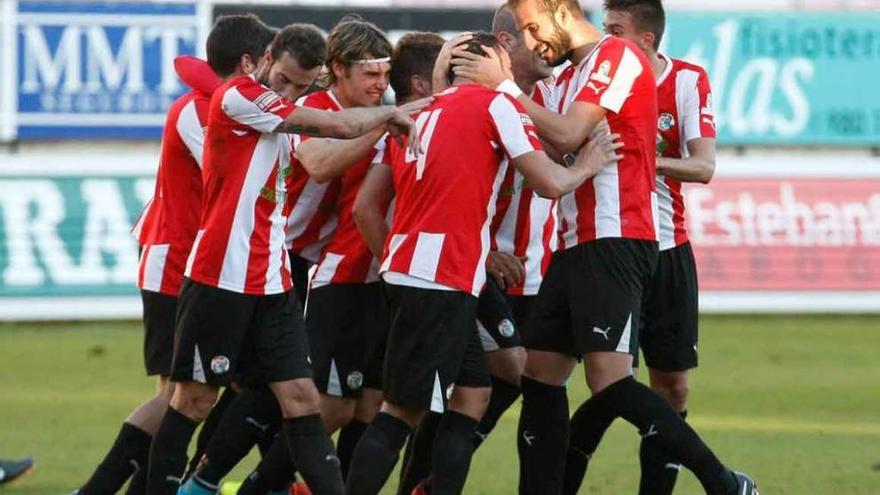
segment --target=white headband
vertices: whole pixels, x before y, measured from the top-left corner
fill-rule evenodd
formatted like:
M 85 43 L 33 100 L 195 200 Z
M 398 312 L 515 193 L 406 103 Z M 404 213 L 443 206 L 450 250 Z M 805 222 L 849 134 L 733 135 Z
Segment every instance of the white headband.
M 351 63 L 355 64 L 374 64 L 387 63 L 391 61 L 391 57 L 383 57 L 385 58 L 371 59 L 366 59 L 358 60 Z

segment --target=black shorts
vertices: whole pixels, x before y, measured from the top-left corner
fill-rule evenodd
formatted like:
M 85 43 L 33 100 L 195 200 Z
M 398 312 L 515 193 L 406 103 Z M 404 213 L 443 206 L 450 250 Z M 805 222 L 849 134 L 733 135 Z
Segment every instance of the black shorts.
M 398 285 L 386 284 L 391 320 L 385 356 L 383 379 L 385 400 L 395 405 L 442 413 L 446 409 L 448 388 L 462 377 L 461 386 L 483 386 L 490 383 L 484 352 L 480 348 L 474 325 L 477 312 L 477 298 L 465 292 L 424 289 Z M 461 375 L 463 365 L 468 373 Z M 479 378 L 481 368 L 484 376 Z
M 328 395 L 355 399 L 361 397 L 363 387 L 382 390 L 382 368 L 383 348 L 388 327 L 388 308 L 382 284 L 377 282 L 368 284 L 333 284 L 312 289 L 309 294 L 305 320 L 305 325 L 310 345 L 316 385 L 320 392 Z
M 518 321 L 515 317 L 507 296 L 493 277 L 489 276 L 486 284 L 478 300 L 478 314 L 476 323 L 482 347 L 485 352 L 492 352 L 522 346 L 517 325 Z
M 195 381 L 216 386 L 226 385 L 234 380 L 240 380 L 243 385 L 254 386 L 295 379 L 312 377 L 308 354 L 309 350 L 299 303 L 293 291 L 270 295 L 251 295 L 238 293 L 201 284 L 186 278 L 183 284 L 178 304 L 176 337 L 172 375 L 172 381 Z
M 306 259 L 301 257 L 292 250 L 288 250 L 291 267 L 291 274 L 293 286 L 299 300 L 305 302 L 308 291 L 309 277 L 308 272 L 312 265 L 312 263 Z
M 615 238 L 607 238 L 584 243 L 554 254 L 534 305 L 530 329 L 524 337 L 524 346 L 529 349 L 554 352 L 577 356 L 595 352 L 616 352 L 636 354 L 638 349 L 638 337 L 644 289 L 657 264 L 658 246 L 656 242 Z
M 525 340 L 533 325 L 532 316 L 534 306 L 537 296 L 531 295 L 514 296 L 508 295 L 507 298 L 508 304 L 512 311 L 517 331 L 520 336 L 520 346 Z
M 642 308 L 642 323 L 640 331 L 640 342 L 645 361 L 649 368 L 664 371 L 685 371 L 698 366 L 697 346 L 698 338 L 698 286 L 696 264 L 690 242 L 677 247 L 660 252 L 657 268 L 646 290 L 646 295 Z
M 157 292 L 140 290 L 143 304 L 143 320 L 145 333 L 143 349 L 145 368 L 148 376 L 169 376 L 171 372 L 173 354 L 176 310 L 178 298 Z

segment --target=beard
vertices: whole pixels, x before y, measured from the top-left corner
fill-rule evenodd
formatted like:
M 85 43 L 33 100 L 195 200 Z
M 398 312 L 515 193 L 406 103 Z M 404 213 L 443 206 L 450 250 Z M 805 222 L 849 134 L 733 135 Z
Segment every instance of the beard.
M 557 24 L 554 19 L 553 23 L 554 27 L 554 31 L 552 39 L 546 43 L 550 48 L 554 55 L 554 59 L 547 61 L 548 65 L 555 67 L 559 66 L 566 62 L 571 57 L 571 38 L 569 34 Z

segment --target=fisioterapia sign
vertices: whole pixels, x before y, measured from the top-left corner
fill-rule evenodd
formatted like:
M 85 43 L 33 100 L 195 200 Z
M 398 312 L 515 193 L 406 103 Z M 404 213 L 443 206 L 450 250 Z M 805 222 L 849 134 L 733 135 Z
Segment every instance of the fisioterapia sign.
M 193 3 L 70 1 L 65 2 L 18 0 L 15 18 L 14 54 L 17 64 L 15 128 L 19 139 L 58 138 L 159 138 L 167 106 L 186 89 L 178 80 L 173 68 L 173 59 L 178 55 L 195 53 L 203 37 L 198 28 L 197 6 Z
M 821 13 L 695 13 L 671 12 L 668 17 L 665 50 L 668 54 L 700 64 L 708 70 L 713 89 L 713 97 L 720 142 L 726 144 L 799 144 L 808 145 L 847 144 L 875 146 L 880 142 L 880 97 L 876 86 L 880 76 L 880 14 L 867 12 L 841 14 Z

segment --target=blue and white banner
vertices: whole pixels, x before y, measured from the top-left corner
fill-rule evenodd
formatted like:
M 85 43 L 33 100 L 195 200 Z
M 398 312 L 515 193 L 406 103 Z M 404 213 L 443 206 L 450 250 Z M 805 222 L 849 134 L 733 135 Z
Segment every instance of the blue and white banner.
M 63 2 L 19 0 L 15 17 L 14 56 L 17 61 L 15 126 L 18 139 L 95 138 L 160 138 L 167 106 L 185 90 L 173 71 L 173 59 L 178 55 L 196 53 L 204 35 L 200 31 L 196 3 L 76 1 Z

